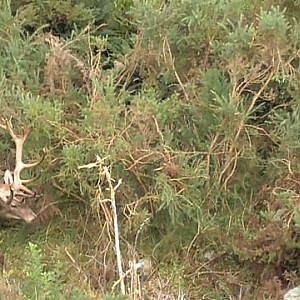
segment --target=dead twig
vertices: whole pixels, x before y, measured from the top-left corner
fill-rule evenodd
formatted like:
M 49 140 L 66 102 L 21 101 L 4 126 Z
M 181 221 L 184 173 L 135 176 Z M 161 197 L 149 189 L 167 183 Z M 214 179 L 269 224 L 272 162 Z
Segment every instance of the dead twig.
M 116 202 L 115 198 L 116 192 L 122 183 L 122 179 L 119 179 L 116 185 L 114 185 L 115 180 L 111 177 L 111 173 L 108 167 L 104 165 L 104 161 L 107 157 L 102 159 L 97 155 L 96 162 L 87 164 L 86 165 L 78 166 L 78 169 L 89 169 L 95 167 L 99 168 L 99 177 L 102 177 L 104 175 L 107 181 L 110 193 L 110 199 L 106 199 L 103 201 L 109 201 L 111 205 L 112 215 L 113 219 L 114 235 L 115 248 L 117 264 L 118 271 L 119 275 L 119 279 L 116 284 L 120 283 L 121 294 L 125 295 L 126 293 L 124 278 L 124 274 L 122 266 L 122 257 L 120 247 L 120 236 L 118 224 L 118 218 L 116 206 Z M 99 190 L 101 194 L 101 189 L 99 185 Z
M 126 294 L 124 279 L 124 273 L 122 267 L 122 258 L 120 248 L 120 240 L 119 235 L 120 237 L 118 226 L 118 218 L 116 206 L 115 195 L 116 191 L 122 183 L 122 179 L 119 179 L 116 185 L 114 187 L 112 183 L 114 181 L 113 180 L 107 166 L 102 167 L 109 185 L 111 198 L 110 198 L 112 213 L 113 213 L 114 227 L 115 247 L 117 263 L 119 275 L 121 290 L 122 294 Z

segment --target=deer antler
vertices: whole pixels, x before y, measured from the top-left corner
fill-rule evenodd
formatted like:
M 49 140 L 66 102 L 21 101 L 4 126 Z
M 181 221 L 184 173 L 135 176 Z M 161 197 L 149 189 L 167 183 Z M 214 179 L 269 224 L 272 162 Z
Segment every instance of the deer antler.
M 31 168 L 36 166 L 41 163 L 44 159 L 45 155 L 45 151 L 44 149 L 43 154 L 40 160 L 30 163 L 24 163 L 22 160 L 23 146 L 25 141 L 28 136 L 30 131 L 28 129 L 24 130 L 22 135 L 18 135 L 14 133 L 12 124 L 11 119 L 2 119 L 5 124 L 0 124 L 0 127 L 8 131 L 14 142 L 16 146 L 16 157 L 15 168 L 13 172 L 13 183 L 10 185 L 15 194 L 20 196 L 27 197 L 31 197 L 35 195 L 35 193 L 23 185 L 26 183 L 33 180 L 21 180 L 21 172 L 26 168 Z

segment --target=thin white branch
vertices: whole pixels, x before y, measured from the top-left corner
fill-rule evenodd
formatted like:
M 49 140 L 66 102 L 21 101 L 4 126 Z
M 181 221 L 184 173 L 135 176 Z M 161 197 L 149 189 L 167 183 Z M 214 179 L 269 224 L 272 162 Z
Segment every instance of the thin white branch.
M 101 201 L 109 201 L 111 204 L 111 208 L 113 217 L 114 227 L 115 249 L 119 276 L 119 280 L 114 284 L 114 286 L 120 283 L 121 292 L 124 296 L 126 293 L 125 283 L 124 281 L 125 275 L 122 268 L 122 259 L 120 247 L 120 235 L 118 225 L 118 218 L 116 206 L 115 195 L 116 191 L 122 183 L 122 179 L 119 179 L 116 185 L 113 186 L 114 179 L 112 178 L 108 167 L 103 165 L 103 162 L 109 157 L 102 158 L 97 155 L 96 158 L 96 162 L 90 163 L 84 165 L 78 166 L 78 169 L 88 169 L 98 167 L 101 175 L 105 175 L 107 181 L 109 186 L 108 190 L 110 191 L 110 199 L 104 199 Z M 101 193 L 100 185 L 98 188 Z
M 120 285 L 121 289 L 121 293 L 125 295 L 126 293 L 125 285 L 124 280 L 124 273 L 122 267 L 122 259 L 120 247 L 120 237 L 118 225 L 118 219 L 116 205 L 115 197 L 115 193 L 117 189 L 121 184 L 123 180 L 120 179 L 115 187 L 113 187 L 112 182 L 113 180 L 109 171 L 108 167 L 104 166 L 103 169 L 109 185 L 111 196 L 111 206 L 113 215 L 114 225 L 115 248 L 116 254 L 117 264 L 119 276 Z

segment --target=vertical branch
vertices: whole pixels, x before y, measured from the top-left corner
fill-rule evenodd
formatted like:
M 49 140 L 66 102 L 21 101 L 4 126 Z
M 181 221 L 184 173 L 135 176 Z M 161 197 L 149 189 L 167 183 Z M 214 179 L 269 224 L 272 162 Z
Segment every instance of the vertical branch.
M 120 178 L 116 186 L 113 186 L 112 182 L 113 180 L 110 173 L 108 169 L 108 167 L 104 166 L 103 169 L 104 172 L 108 182 L 110 190 L 110 198 L 112 211 L 113 215 L 114 225 L 114 231 L 116 255 L 119 278 L 121 289 L 122 294 L 126 294 L 124 279 L 124 273 L 122 267 L 122 259 L 120 247 L 120 243 L 118 223 L 117 208 L 116 210 L 115 193 L 116 191 L 123 181 Z
M 105 175 L 107 181 L 109 186 L 110 194 L 110 198 L 109 200 L 111 204 L 112 214 L 113 216 L 114 228 L 115 248 L 119 278 L 119 279 L 115 285 L 120 282 L 121 292 L 124 296 L 126 293 L 124 279 L 125 275 L 123 271 L 122 264 L 122 259 L 120 247 L 120 235 L 118 225 L 118 217 L 117 213 L 115 197 L 116 191 L 122 183 L 122 179 L 119 179 L 117 185 L 113 186 L 114 179 L 112 178 L 108 167 L 103 165 L 103 163 L 106 158 L 101 159 L 98 155 L 96 162 L 85 165 L 78 166 L 78 169 L 88 169 L 96 167 L 99 169 L 99 175 Z

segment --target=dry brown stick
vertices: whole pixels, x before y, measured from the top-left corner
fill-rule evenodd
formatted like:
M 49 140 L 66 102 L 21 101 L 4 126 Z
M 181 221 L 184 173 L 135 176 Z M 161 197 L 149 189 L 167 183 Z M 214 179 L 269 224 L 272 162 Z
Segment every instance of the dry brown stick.
M 219 182 L 222 182 L 223 176 L 226 172 L 229 167 L 234 160 L 232 160 L 231 154 L 234 150 L 236 146 L 236 143 L 245 125 L 245 121 L 243 118 L 240 123 L 234 138 L 231 144 L 230 148 L 228 152 L 230 156 L 230 157 L 226 162 L 225 166 L 219 177 Z M 260 89 L 255 95 L 253 98 L 251 103 L 246 113 L 246 116 L 248 116 L 254 107 L 255 103 L 256 103 L 260 96 L 267 86 L 273 77 L 275 72 L 274 68 L 270 73 L 268 77 L 265 82 Z
M 65 246 L 64 250 L 66 254 L 66 255 L 71 262 L 72 264 L 79 274 L 83 274 L 85 278 L 85 280 L 87 280 L 87 276 L 80 267 L 79 265 L 74 258 L 70 253 L 66 247 Z
M 211 144 L 208 152 L 207 153 L 207 166 L 206 171 L 207 169 L 207 174 L 209 177 L 210 173 L 210 168 L 211 156 L 216 143 L 219 137 L 219 133 L 217 133 L 214 138 Z
M 166 51 L 167 50 L 169 58 L 169 62 L 171 63 L 171 66 L 175 75 L 176 78 L 184 94 L 186 100 L 189 102 L 189 97 L 181 80 L 179 75 L 176 70 L 174 61 L 172 52 L 170 46 L 169 42 L 166 36 L 164 36 L 163 41 L 163 49 L 164 55 Z M 165 57 L 165 61 L 167 61 L 166 55 Z

